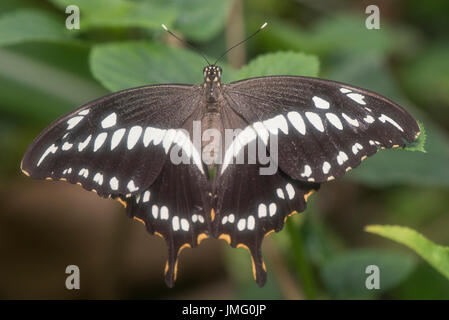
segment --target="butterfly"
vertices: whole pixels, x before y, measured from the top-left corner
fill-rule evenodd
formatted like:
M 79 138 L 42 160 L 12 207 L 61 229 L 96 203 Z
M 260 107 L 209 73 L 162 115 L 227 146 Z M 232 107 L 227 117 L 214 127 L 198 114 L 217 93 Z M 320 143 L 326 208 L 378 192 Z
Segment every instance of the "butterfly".
M 244 247 L 250 251 L 254 277 L 260 287 L 266 282 L 266 267 L 262 258 L 261 247 L 264 236 L 281 230 L 288 216 L 305 210 L 308 197 L 324 183 L 340 177 L 380 149 L 402 147 L 416 140 L 420 132 L 419 124 L 405 109 L 387 98 L 365 89 L 338 82 L 316 78 L 296 76 L 268 76 L 247 79 L 225 84 L 221 82 L 222 67 L 209 63 L 203 70 L 204 82 L 200 85 L 169 84 L 151 85 L 119 91 L 90 102 L 56 120 L 37 137 L 27 150 L 21 164 L 22 172 L 36 179 L 59 180 L 81 185 L 84 189 L 96 192 L 99 196 L 119 200 L 126 208 L 127 215 L 142 222 L 149 233 L 165 239 L 168 247 L 168 257 L 165 269 L 165 282 L 169 287 L 173 287 L 177 274 L 178 256 L 183 249 L 197 247 L 204 239 L 211 237 L 225 240 L 233 247 Z M 264 173 L 271 165 L 276 169 Z

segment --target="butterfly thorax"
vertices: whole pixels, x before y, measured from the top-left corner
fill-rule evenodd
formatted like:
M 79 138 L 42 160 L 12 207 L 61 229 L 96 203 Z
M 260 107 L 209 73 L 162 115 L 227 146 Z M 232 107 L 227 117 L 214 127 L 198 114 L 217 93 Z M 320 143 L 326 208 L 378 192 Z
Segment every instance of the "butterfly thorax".
M 204 81 L 203 85 L 204 91 L 204 95 L 205 99 L 208 104 L 212 104 L 218 101 L 218 99 L 220 92 L 219 88 L 221 85 L 221 77 L 222 69 L 218 66 L 211 65 L 203 68 Z

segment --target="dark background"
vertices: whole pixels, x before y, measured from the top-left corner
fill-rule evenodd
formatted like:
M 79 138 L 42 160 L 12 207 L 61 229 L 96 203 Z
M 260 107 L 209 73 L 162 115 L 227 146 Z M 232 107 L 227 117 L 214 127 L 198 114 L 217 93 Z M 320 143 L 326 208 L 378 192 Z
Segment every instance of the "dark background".
M 449 245 L 449 143 L 447 133 L 449 121 L 449 2 L 412 0 L 377 1 L 271 0 L 228 1 L 220 0 L 172 0 L 168 1 L 82 0 L 1 0 L 0 5 L 0 298 L 78 299 L 113 298 L 155 298 L 218 299 L 222 298 L 309 299 L 317 298 L 406 299 L 449 299 L 449 281 L 413 252 L 400 245 L 364 231 L 368 224 L 393 224 L 411 227 L 440 245 Z M 207 239 L 196 250 L 185 250 L 180 257 L 178 280 L 174 289 L 166 289 L 163 279 L 166 251 L 163 239 L 149 236 L 141 224 L 126 217 L 123 207 L 115 201 L 102 199 L 78 187 L 61 182 L 34 181 L 22 175 L 19 169 L 20 161 L 29 143 L 54 119 L 88 101 L 123 87 L 149 83 L 178 82 L 201 83 L 204 62 L 192 52 L 186 52 L 160 28 L 164 23 L 213 58 L 260 26 L 266 20 L 269 26 L 254 38 L 234 50 L 223 63 L 224 73 L 229 75 L 259 55 L 280 51 L 303 52 L 317 57 L 320 63 L 319 77 L 343 81 L 376 91 L 400 103 L 421 122 L 427 132 L 426 153 L 390 150 L 375 155 L 341 180 L 323 185 L 320 192 L 311 197 L 307 211 L 290 219 L 287 229 L 264 240 L 264 255 L 268 268 L 268 284 L 260 290 L 252 279 L 249 255 L 244 249 L 231 249 L 225 242 Z M 381 290 L 369 291 L 364 287 L 365 267 L 371 264 L 381 265 Z M 64 28 L 67 4 L 78 4 L 81 9 L 81 30 L 68 31 Z M 71 264 L 79 265 L 81 272 L 81 290 L 68 291 L 65 287 L 65 267 Z M 380 6 L 381 30 L 367 30 L 365 8 L 372 3 Z M 126 48 L 131 41 L 143 41 L 150 47 L 143 52 L 132 52 Z M 109 51 L 103 49 L 110 43 L 120 44 L 119 56 L 112 59 Z

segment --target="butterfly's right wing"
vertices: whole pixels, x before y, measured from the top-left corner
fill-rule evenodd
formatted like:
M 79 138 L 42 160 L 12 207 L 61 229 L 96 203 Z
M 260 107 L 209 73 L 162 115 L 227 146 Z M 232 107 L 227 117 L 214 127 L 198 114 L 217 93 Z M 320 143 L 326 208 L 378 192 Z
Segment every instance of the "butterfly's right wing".
M 85 189 L 95 191 L 101 196 L 119 199 L 127 208 L 128 215 L 144 222 L 148 231 L 164 238 L 168 246 L 168 259 L 165 271 L 167 286 L 173 286 L 176 275 L 177 256 L 183 247 L 195 247 L 201 239 L 208 234 L 210 219 L 210 185 L 197 148 L 193 144 L 192 139 L 193 121 L 201 119 L 202 112 L 199 87 L 180 85 L 159 85 L 130 89 L 115 93 L 91 102 L 54 122 L 34 141 L 25 154 L 22 164 L 23 173 L 39 179 L 63 180 L 81 185 Z M 172 162 L 174 158 L 181 163 L 177 165 Z

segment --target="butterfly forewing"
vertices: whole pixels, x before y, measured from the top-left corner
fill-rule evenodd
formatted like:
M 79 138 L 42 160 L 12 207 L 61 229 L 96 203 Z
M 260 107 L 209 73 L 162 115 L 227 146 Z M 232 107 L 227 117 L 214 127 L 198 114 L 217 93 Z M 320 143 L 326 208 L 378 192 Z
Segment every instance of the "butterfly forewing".
M 251 124 L 258 124 L 263 127 L 258 133 L 264 130 L 272 134 L 276 134 L 279 141 L 278 155 L 280 168 L 293 178 L 305 181 L 324 182 L 341 176 L 347 171 L 358 166 L 363 159 L 373 154 L 380 148 L 389 148 L 401 146 L 413 141 L 419 133 L 419 127 L 416 121 L 402 108 L 393 102 L 375 93 L 341 83 L 312 78 L 288 76 L 275 76 L 244 80 L 227 85 L 224 94 L 233 110 L 244 117 Z
M 171 85 L 150 86 L 127 90 L 115 93 L 94 101 L 57 120 L 36 139 L 25 154 L 22 164 L 22 170 L 32 177 L 42 179 L 63 180 L 80 184 L 87 190 L 94 190 L 104 197 L 116 194 L 133 194 L 138 193 L 153 182 L 159 174 L 175 137 L 170 129 L 181 128 L 183 124 L 199 107 L 199 88 L 193 86 Z

